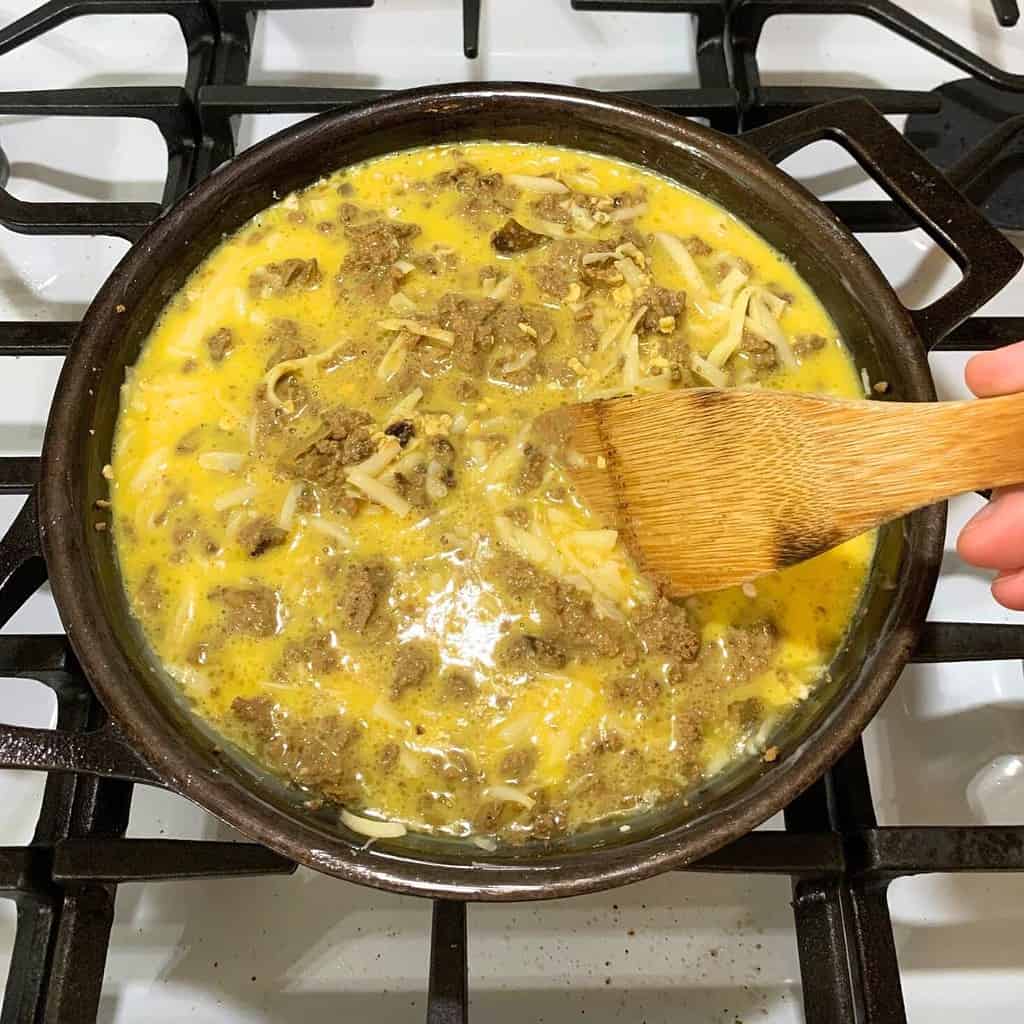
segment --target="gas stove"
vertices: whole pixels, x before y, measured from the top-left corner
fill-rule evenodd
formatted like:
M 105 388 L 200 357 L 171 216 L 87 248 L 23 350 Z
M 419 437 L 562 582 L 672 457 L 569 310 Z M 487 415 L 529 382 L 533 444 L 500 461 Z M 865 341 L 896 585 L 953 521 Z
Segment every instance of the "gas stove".
M 309 114 L 418 84 L 509 79 L 565 83 L 624 93 L 734 133 L 845 95 L 865 95 L 907 133 L 1014 240 L 1024 238 L 1024 82 L 1024 44 L 1014 0 L 956 6 L 925 0 L 901 8 L 884 0 L 519 0 L 515 3 L 444 0 L 121 0 L 4 0 L 0 24 L 0 367 L 0 527 L 0 722 L 0 879 L 0 1022 L 300 1022 L 308 1024 L 369 1016 L 391 1022 L 669 1022 L 961 1022 L 1018 1016 L 1024 1004 L 1024 619 L 993 604 L 985 576 L 958 561 L 951 538 L 983 499 L 971 496 L 952 501 L 946 559 L 925 635 L 912 664 L 861 742 L 782 816 L 693 868 L 592 897 L 524 905 L 434 903 L 363 889 L 289 865 L 160 786 L 134 785 L 106 739 L 107 722 L 70 655 L 39 563 L 30 514 L 39 447 L 56 376 L 81 314 L 108 272 L 160 209 L 235 153 Z M 956 281 L 956 267 L 840 146 L 822 141 L 782 165 L 835 207 L 910 306 L 925 305 Z M 930 357 L 941 398 L 963 397 L 962 367 L 970 351 L 1024 338 L 1024 277 L 1020 277 Z

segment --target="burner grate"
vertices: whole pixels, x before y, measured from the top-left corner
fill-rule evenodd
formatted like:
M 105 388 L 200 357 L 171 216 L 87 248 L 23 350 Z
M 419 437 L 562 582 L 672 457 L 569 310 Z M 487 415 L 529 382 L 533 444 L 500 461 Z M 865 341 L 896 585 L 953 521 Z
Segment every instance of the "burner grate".
M 652 11 L 694 17 L 700 88 L 641 90 L 627 95 L 732 132 L 751 129 L 828 101 L 862 95 L 887 114 L 909 114 L 908 136 L 949 170 L 949 176 L 1004 227 L 1022 227 L 1019 157 L 1024 115 L 1024 77 L 996 69 L 887 0 L 572 0 L 576 11 Z M 0 726 L 0 766 L 48 771 L 37 830 L 27 847 L 0 847 L 0 895 L 15 900 L 18 912 L 16 941 L 0 1014 L 0 1024 L 96 1020 L 118 883 L 291 872 L 294 865 L 256 844 L 124 838 L 134 783 L 161 784 L 132 753 L 93 696 L 63 636 L 0 635 L 0 674 L 36 679 L 54 691 L 58 710 L 56 730 Z M 896 877 L 933 872 L 1024 871 L 1024 828 L 878 827 L 862 748 L 859 742 L 827 775 L 785 810 L 785 831 L 751 833 L 688 870 L 790 876 L 806 1018 L 812 1024 L 897 1022 L 906 1020 L 886 892 Z M 371 6 L 373 0 L 55 0 L 0 30 L 0 56 L 66 21 L 91 14 L 168 14 L 178 22 L 189 56 L 183 85 L 0 93 L 0 114 L 141 117 L 156 125 L 167 147 L 168 167 L 161 203 L 27 203 L 0 187 L 0 224 L 16 232 L 51 235 L 100 234 L 133 240 L 173 200 L 235 153 L 238 119 L 245 114 L 312 113 L 381 96 L 381 90 L 248 85 L 249 60 L 258 11 Z M 946 60 L 970 78 L 932 91 L 761 85 L 756 50 L 766 21 L 777 14 L 861 14 Z M 0 623 L 5 623 L 44 580 L 33 489 L 40 475 L 38 457 L 0 457 L 0 493 L 26 496 L 25 504 L 0 546 Z M 437 901 L 433 913 L 427 1019 L 433 1024 L 468 1021 L 467 908 L 461 902 Z M 1024 627 L 933 622 L 926 629 L 913 659 L 922 663 L 1024 658 Z M 0 356 L 63 355 L 74 341 L 75 323 L 0 322 Z M 978 351 L 1024 337 L 1024 316 L 971 318 L 936 347 L 943 350 Z M 894 201 L 833 203 L 833 208 L 854 231 L 903 231 L 918 224 Z M 970 123 L 955 146 L 937 128 L 954 106 L 980 94 L 994 113 Z M 480 0 L 463 0 L 463 49 L 468 58 L 479 52 Z M 1013 25 L 1018 15 L 1015 0 L 992 0 L 1000 25 Z M 6 184 L 9 163 L 0 150 L 0 186 Z

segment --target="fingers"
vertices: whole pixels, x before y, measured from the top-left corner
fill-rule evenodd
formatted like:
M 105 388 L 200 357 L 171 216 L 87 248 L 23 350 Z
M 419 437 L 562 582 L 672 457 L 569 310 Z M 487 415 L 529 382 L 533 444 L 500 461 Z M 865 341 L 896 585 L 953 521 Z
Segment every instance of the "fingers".
M 993 596 L 1000 604 L 1011 610 L 1024 611 L 1024 568 L 1010 573 L 1001 573 L 993 583 L 991 588 Z
M 979 567 L 999 570 L 999 574 L 992 584 L 992 594 L 999 603 L 1012 610 L 1024 610 L 1024 484 L 995 491 L 992 500 L 965 525 L 958 539 L 957 550 L 962 560 Z M 967 362 L 964 379 L 971 391 L 980 398 L 1009 394 L 1024 391 L 1024 341 L 977 355 Z
M 965 380 L 971 391 L 979 397 L 990 397 L 1024 391 L 1024 341 L 987 352 L 977 354 L 968 361 L 965 370 Z
M 958 538 L 957 549 L 961 558 L 972 565 L 1006 572 L 1024 568 L 1024 484 L 996 490 L 992 500 L 965 525 Z
M 960 533 L 957 544 L 958 553 L 963 560 L 979 567 L 999 570 L 999 574 L 992 585 L 992 593 L 997 602 L 1012 610 L 1024 611 L 1024 485 L 996 490 L 991 501 L 968 522 Z

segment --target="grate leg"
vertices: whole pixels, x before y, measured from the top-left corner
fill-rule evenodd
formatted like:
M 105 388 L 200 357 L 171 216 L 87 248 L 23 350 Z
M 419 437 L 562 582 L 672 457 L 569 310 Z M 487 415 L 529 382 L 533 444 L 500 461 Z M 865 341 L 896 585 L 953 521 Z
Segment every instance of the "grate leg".
M 431 940 L 430 973 L 428 995 L 427 1024 L 468 1024 L 468 979 L 466 906 L 463 902 L 435 901 L 433 908 Z

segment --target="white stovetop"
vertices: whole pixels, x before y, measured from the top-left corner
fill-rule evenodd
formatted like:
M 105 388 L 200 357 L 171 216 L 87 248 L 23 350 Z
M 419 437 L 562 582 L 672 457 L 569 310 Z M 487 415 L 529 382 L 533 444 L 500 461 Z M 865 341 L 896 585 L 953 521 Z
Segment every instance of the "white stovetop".
M 373 1015 L 389 1024 L 424 1019 L 430 904 L 362 889 L 302 870 L 293 877 L 121 887 L 100 1016 L 104 1024 L 146 1022 L 318 1024 Z M 493 1024 L 584 1019 L 592 1024 L 760 1021 L 793 1024 L 803 1019 L 788 879 L 675 874 L 606 894 L 550 904 L 472 907 L 470 913 L 472 1019 Z M 690 21 L 682 15 L 581 14 L 543 0 L 485 4 L 480 61 L 462 59 L 459 0 L 378 0 L 373 10 L 260 14 L 251 80 L 270 84 L 399 86 L 465 79 L 520 78 L 622 88 L 696 84 Z M 865 738 L 882 823 L 1022 823 L 1023 787 L 992 786 L 1014 756 L 1024 756 L 1024 681 L 1019 663 L 910 668 Z M 916 1024 L 957 1024 L 989 1018 L 1014 1019 L 1024 1002 L 1024 876 L 929 877 L 897 882 L 890 896 L 909 1015 Z M 10 190 L 23 199 L 157 200 L 166 160 L 159 134 L 146 122 L 0 118 L 0 140 L 12 164 Z M 185 50 L 171 18 L 114 16 L 80 19 L 0 59 L 0 90 L 122 84 L 180 84 Z M 856 18 L 803 17 L 769 23 L 761 52 L 766 81 L 929 88 L 958 75 L 940 62 Z M 74 320 L 126 248 L 119 240 L 29 238 L 0 231 L 0 317 Z M 0 388 L 0 453 L 37 452 L 58 360 L 5 360 Z M 921 16 L 1003 67 L 1022 67 L 1024 31 L 998 32 L 987 1 L 928 0 L 909 5 Z M 954 276 L 921 233 L 866 237 L 868 248 L 905 297 L 920 303 Z M 139 788 L 129 830 L 135 836 L 226 837 L 230 831 L 178 797 Z M 984 577 L 959 563 L 951 546 L 932 616 L 943 620 L 1022 621 L 990 603 Z M 0 772 L 0 845 L 29 840 L 43 781 L 36 775 Z M 873 190 L 856 175 L 833 174 L 846 163 L 823 143 L 786 165 L 824 195 L 866 196 Z M 52 700 L 37 683 L 1 680 L 0 720 L 35 725 L 52 723 Z M 50 599 L 42 593 L 14 618 L 11 631 L 49 631 L 60 628 Z M 962 358 L 946 354 L 932 360 L 944 396 L 960 395 Z M 250 144 L 295 119 L 254 116 L 242 125 L 242 143 Z M 0 977 L 7 967 L 14 926 L 14 907 L 0 899 Z M 1018 279 L 986 312 L 1024 314 L 1024 279 Z M 31 9 L 31 0 L 0 0 L 3 23 Z M 951 526 L 961 524 L 978 500 L 954 502 Z M 0 526 L 12 517 L 18 501 L 0 497 Z

